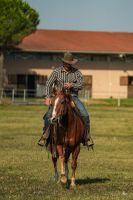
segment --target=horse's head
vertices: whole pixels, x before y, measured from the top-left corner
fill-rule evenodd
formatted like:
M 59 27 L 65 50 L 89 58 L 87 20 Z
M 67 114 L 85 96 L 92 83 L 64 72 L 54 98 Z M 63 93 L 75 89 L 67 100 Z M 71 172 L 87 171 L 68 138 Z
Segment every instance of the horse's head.
M 71 95 L 68 93 L 63 89 L 64 90 L 56 91 L 56 95 L 53 105 L 53 110 L 51 120 L 54 121 L 60 118 L 65 118 L 67 116 L 68 108 L 71 102 Z

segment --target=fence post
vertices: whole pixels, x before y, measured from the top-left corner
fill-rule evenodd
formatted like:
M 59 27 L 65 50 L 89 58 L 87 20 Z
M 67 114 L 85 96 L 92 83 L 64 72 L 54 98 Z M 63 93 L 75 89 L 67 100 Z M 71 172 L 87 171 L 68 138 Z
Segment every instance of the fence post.
M 1 89 L 1 94 L 0 98 L 3 99 L 4 91 L 2 87 Z
M 89 90 L 85 90 L 84 93 L 85 102 L 85 106 L 89 105 L 88 104 L 89 99 L 90 95 L 90 94 Z
M 117 104 L 119 108 L 121 104 L 120 97 L 118 99 L 118 104 Z
M 14 102 L 15 96 L 15 89 L 12 89 L 12 102 Z
M 25 103 L 26 99 L 26 89 L 24 89 L 24 98 L 23 100 Z

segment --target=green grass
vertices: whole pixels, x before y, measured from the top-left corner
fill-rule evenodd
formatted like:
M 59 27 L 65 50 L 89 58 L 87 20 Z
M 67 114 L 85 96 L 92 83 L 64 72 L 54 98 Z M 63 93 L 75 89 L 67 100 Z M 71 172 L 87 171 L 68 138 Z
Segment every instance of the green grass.
M 53 168 L 51 160 L 48 156 L 48 153 L 36 144 L 41 134 L 43 124 L 42 117 L 46 109 L 44 106 L 4 105 L 0 105 L 0 200 L 42 200 L 53 199 L 70 200 L 68 199 L 77 200 L 83 199 L 96 200 L 126 200 L 124 199 L 133 200 L 133 160 L 132 153 L 133 147 L 132 143 L 133 137 L 133 107 L 120 107 L 120 108 L 108 106 L 94 106 L 90 105 L 89 109 L 91 121 L 91 130 L 95 143 L 95 149 L 94 154 L 92 151 L 88 152 L 86 148 L 82 146 L 78 161 L 78 166 L 76 175 L 77 181 L 77 185 L 75 189 L 69 189 L 63 188 L 60 184 L 53 181 Z
M 100 106 L 112 106 L 116 107 L 118 106 L 133 107 L 133 98 L 118 99 L 111 98 L 105 99 L 93 99 L 89 98 L 89 100 L 86 99 L 81 97 L 80 99 L 87 105 Z M 15 97 L 14 102 L 15 103 L 30 104 L 30 103 L 35 104 L 39 104 L 37 105 L 41 104 L 40 105 L 44 103 L 44 98 L 31 98 L 29 97 L 24 100 L 23 98 Z M 0 99 L 0 103 L 5 104 L 12 104 L 12 99 L 8 97 L 4 97 L 6 98 Z

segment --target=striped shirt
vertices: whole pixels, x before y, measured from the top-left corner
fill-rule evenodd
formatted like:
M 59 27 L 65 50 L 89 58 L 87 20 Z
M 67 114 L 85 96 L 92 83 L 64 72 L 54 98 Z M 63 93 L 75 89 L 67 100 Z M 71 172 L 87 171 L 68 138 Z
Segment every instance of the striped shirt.
M 65 71 L 63 66 L 56 68 L 51 74 L 46 82 L 45 91 L 45 97 L 49 97 L 52 96 L 52 91 L 54 87 L 59 89 L 63 88 L 65 82 L 66 83 L 72 83 L 72 88 L 70 89 L 70 93 L 77 96 L 78 95 L 78 91 L 82 89 L 83 83 L 83 77 L 80 71 L 72 66 L 70 71 L 69 72 Z

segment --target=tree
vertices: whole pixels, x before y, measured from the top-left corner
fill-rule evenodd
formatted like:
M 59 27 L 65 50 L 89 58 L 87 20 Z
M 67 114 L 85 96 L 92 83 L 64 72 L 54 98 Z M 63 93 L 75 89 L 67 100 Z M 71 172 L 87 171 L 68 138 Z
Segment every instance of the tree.
M 3 66 L 4 54 L 7 49 L 11 47 L 14 47 L 21 42 L 23 38 L 31 33 L 36 30 L 36 28 L 39 23 L 39 14 L 32 8 L 31 8 L 29 4 L 23 0 L 0 0 L 0 88 L 2 88 L 3 84 L 2 82 L 3 78 L 2 76 L 3 72 Z

